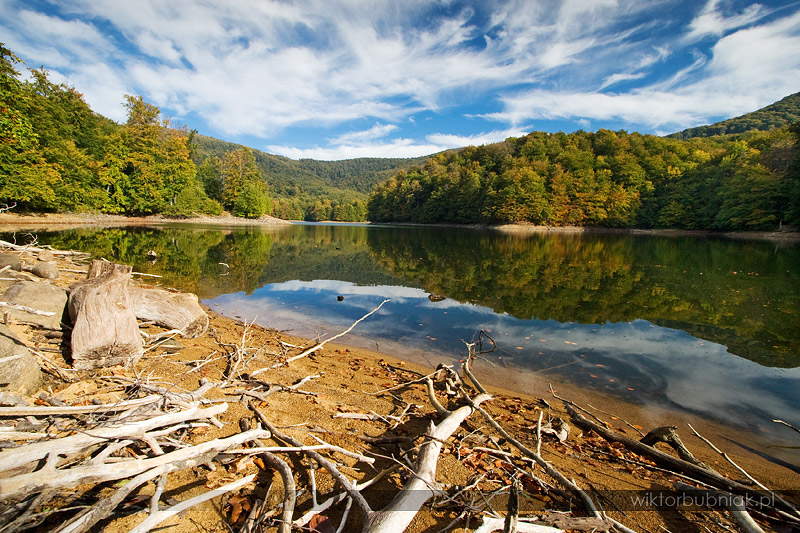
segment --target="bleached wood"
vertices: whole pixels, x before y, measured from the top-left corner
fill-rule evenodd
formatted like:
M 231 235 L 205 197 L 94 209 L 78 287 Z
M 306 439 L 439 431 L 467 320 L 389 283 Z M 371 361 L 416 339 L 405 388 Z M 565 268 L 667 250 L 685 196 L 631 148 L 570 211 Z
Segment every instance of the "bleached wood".
M 146 533 L 162 522 L 181 512 L 194 506 L 221 495 L 238 489 L 253 481 L 256 475 L 252 474 L 236 481 L 205 493 L 201 495 L 182 502 L 168 509 L 161 511 L 152 514 L 140 524 L 131 530 L 130 533 Z
M 138 360 L 143 354 L 143 346 L 129 293 L 130 267 L 95 260 L 89 270 L 89 278 L 74 286 L 69 295 L 68 306 L 69 314 L 74 324 L 71 339 L 73 366 L 79 369 L 90 369 L 127 363 Z
M 130 293 L 135 315 L 139 319 L 153 322 L 169 329 L 179 330 L 182 336 L 188 338 L 194 338 L 200 336 L 207 330 L 209 322 L 208 316 L 202 308 L 196 295 L 188 293 L 174 293 L 159 289 L 149 289 L 138 287 L 130 287 Z
M 269 437 L 269 432 L 259 429 L 232 435 L 227 438 L 217 439 L 193 446 L 180 449 L 158 456 L 140 460 L 133 460 L 111 464 L 82 466 L 58 470 L 47 466 L 37 471 L 0 480 L 0 492 L 5 498 L 12 499 L 43 490 L 60 490 L 73 488 L 86 483 L 99 483 L 133 477 L 154 468 L 168 464 L 186 461 L 197 458 L 205 458 L 204 462 L 211 456 L 254 439 Z
M 8 472 L 21 467 L 26 468 L 46 458 L 52 453 L 63 455 L 74 454 L 111 440 L 130 438 L 134 438 L 154 429 L 192 420 L 207 419 L 223 412 L 228 408 L 227 404 L 223 403 L 202 409 L 196 404 L 188 409 L 173 413 L 168 413 L 138 421 L 118 424 L 84 431 L 67 437 L 32 443 L 12 449 L 4 450 L 0 457 L 0 472 Z M 5 492 L 0 488 L 0 494 Z
M 393 500 L 381 510 L 370 514 L 365 522 L 363 531 L 371 533 L 393 533 L 404 530 L 410 524 L 417 512 L 427 500 L 434 496 L 437 485 L 435 479 L 437 460 L 441 450 L 443 442 L 452 435 L 464 420 L 472 414 L 477 406 L 491 398 L 488 394 L 481 394 L 472 399 L 472 405 L 464 406 L 454 411 L 450 415 L 437 425 L 430 428 L 427 434 L 429 438 L 420 449 L 413 475 Z
M 128 400 L 110 404 L 79 406 L 22 406 L 0 407 L 0 417 L 41 416 L 64 415 L 105 413 L 110 412 L 120 411 L 153 403 L 162 399 L 161 395 L 150 395 L 146 397 L 133 400 Z

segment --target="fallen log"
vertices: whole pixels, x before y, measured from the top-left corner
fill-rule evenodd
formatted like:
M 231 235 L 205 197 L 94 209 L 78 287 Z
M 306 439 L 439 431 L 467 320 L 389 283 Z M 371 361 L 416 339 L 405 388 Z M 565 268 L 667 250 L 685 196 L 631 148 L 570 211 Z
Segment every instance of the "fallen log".
M 727 478 L 716 472 L 681 459 L 653 447 L 592 422 L 582 415 L 570 404 L 566 402 L 565 407 L 576 425 L 585 429 L 593 431 L 608 441 L 621 443 L 629 449 L 641 455 L 646 455 L 659 464 L 674 471 L 682 472 L 713 487 L 739 495 L 756 494 L 757 490 L 736 481 Z M 784 511 L 794 516 L 800 516 L 793 505 L 776 495 L 770 507 Z M 759 505 L 760 499 L 756 497 L 747 500 Z
M 200 336 L 207 330 L 209 322 L 208 314 L 201 308 L 197 295 L 187 293 L 173 293 L 159 289 L 147 289 L 139 287 L 130 287 L 130 293 L 135 315 L 138 319 L 151 321 L 170 330 L 179 330 L 182 337 L 193 338 Z
M 143 346 L 129 292 L 129 284 L 132 267 L 95 260 L 90 267 L 88 279 L 73 286 L 69 296 L 68 311 L 74 325 L 71 338 L 73 366 L 79 369 L 90 369 L 107 366 L 122 365 L 138 360 L 143 355 Z

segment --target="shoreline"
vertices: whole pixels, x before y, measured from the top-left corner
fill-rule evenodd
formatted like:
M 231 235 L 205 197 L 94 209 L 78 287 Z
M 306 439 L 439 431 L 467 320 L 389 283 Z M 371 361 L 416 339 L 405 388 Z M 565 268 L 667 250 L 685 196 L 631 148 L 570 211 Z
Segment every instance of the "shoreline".
M 235 226 L 287 226 L 306 223 L 303 221 L 288 221 L 266 215 L 256 219 L 249 219 L 227 215 L 184 218 L 171 218 L 160 215 L 154 215 L 139 217 L 105 214 L 53 213 L 23 214 L 7 212 L 0 212 L 0 231 L 19 231 L 27 229 L 40 229 L 44 226 L 56 226 L 60 229 L 76 227 L 106 226 L 111 227 L 183 224 L 190 225 Z M 374 226 L 417 227 L 440 227 L 491 230 L 509 234 L 534 234 L 538 233 L 647 235 L 665 237 L 718 237 L 745 240 L 762 240 L 793 243 L 800 242 L 800 231 L 790 228 L 777 231 L 755 231 L 693 230 L 662 228 L 624 228 L 569 226 L 546 226 L 527 224 L 437 224 L 358 222 L 321 221 L 309 224 L 324 224 Z

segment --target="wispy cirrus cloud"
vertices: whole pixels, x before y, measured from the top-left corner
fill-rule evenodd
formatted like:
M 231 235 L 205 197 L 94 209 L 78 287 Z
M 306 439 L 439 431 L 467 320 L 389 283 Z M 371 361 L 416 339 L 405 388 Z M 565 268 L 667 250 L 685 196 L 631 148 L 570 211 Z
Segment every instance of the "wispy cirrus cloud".
M 1 0 L 0 29 L 5 43 L 34 66 L 43 65 L 84 93 L 93 109 L 118 120 L 124 119 L 123 94 L 140 94 L 171 115 L 210 135 L 281 149 L 283 154 L 313 154 L 333 158 L 409 154 L 446 148 L 450 141 L 492 139 L 492 131 L 516 130 L 536 119 L 537 128 L 565 127 L 563 121 L 601 126 L 607 120 L 632 121 L 627 128 L 648 131 L 692 126 L 715 117 L 750 111 L 797 90 L 800 33 L 797 22 L 799 5 L 784 6 L 777 0 L 709 0 L 705 5 L 686 0 L 668 3 L 645 0 L 587 0 L 480 2 L 473 0 L 438 2 L 426 0 L 393 1 L 300 0 L 294 3 L 192 0 L 181 4 L 157 1 L 71 0 L 56 3 Z M 286 136 L 301 128 L 305 138 Z M 506 124 L 498 129 L 487 120 Z M 377 122 L 382 128 L 363 128 Z

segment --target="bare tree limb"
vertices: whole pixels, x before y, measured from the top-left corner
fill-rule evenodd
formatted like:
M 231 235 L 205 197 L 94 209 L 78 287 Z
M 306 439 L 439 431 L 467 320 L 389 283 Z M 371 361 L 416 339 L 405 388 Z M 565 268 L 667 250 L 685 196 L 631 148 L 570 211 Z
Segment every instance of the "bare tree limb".
M 162 522 L 183 511 L 206 501 L 231 491 L 237 490 L 251 482 L 256 477 L 256 473 L 243 478 L 180 503 L 165 510 L 154 513 L 137 526 L 130 531 L 130 533 L 146 533 Z
M 280 367 L 307 356 L 321 349 L 325 344 L 343 336 L 353 330 L 355 326 L 379 310 L 390 299 L 386 299 L 374 309 L 354 322 L 351 326 L 342 332 L 326 340 L 321 342 L 310 348 L 305 350 L 299 354 L 288 359 L 280 363 L 254 371 L 250 375 L 253 377 L 267 371 Z

